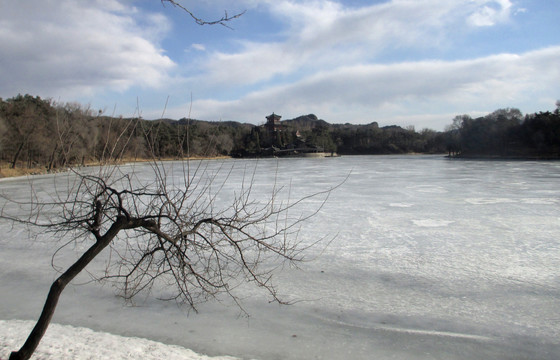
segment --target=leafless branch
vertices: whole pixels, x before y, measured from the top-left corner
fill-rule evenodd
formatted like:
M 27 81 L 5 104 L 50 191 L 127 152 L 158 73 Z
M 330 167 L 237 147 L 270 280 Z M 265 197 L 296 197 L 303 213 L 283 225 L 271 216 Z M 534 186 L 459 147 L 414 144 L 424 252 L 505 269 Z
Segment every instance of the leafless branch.
M 161 0 L 162 6 L 168 3 L 184 11 L 199 25 L 220 25 L 232 29 L 227 23 L 244 15 L 246 11 L 241 12 L 234 15 L 229 15 L 226 10 L 223 17 L 219 19 L 210 21 L 204 20 L 198 17 L 192 12 L 187 8 L 182 5 L 176 1 L 172 0 Z
M 157 297 L 186 305 L 195 310 L 200 302 L 226 294 L 237 304 L 241 306 L 236 288 L 244 283 L 252 283 L 269 294 L 272 302 L 287 303 L 279 296 L 273 281 L 274 270 L 285 264 L 296 264 L 304 260 L 304 251 L 317 242 L 299 239 L 300 227 L 321 210 L 335 186 L 291 201 L 288 187 L 274 185 L 268 198 L 263 199 L 253 190 L 257 168 L 245 172 L 238 191 L 233 194 L 228 204 L 219 199 L 234 169 L 221 166 L 222 178 L 218 180 L 218 172 L 197 164 L 195 171 L 186 170 L 190 165 L 179 164 L 183 175 L 173 176 L 172 164 L 165 164 L 154 160 L 150 165 L 153 170 L 151 178 L 140 178 L 134 173 L 123 173 L 118 166 L 107 165 L 89 173 L 74 171 L 61 176 L 66 180 L 48 200 L 43 195 L 32 190 L 29 201 L 12 201 L 4 194 L 5 206 L 0 209 L 0 218 L 32 227 L 41 227 L 63 242 L 61 248 L 74 242 L 81 242 L 89 247 L 75 264 L 61 274 L 53 286 L 45 304 L 44 313 L 28 341 L 17 354 L 26 354 L 25 349 L 33 348 L 45 331 L 61 291 L 80 272 L 105 248 L 109 248 L 109 264 L 104 273 L 98 276 L 98 280 L 110 281 L 117 285 L 123 298 L 130 301 L 140 294 L 150 295 L 156 289 Z M 321 198 L 313 209 L 299 207 L 314 198 Z

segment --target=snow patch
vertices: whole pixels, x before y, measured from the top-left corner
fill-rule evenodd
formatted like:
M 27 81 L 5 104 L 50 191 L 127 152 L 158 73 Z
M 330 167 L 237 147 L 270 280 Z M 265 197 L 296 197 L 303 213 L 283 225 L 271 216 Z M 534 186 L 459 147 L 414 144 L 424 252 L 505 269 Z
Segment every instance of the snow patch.
M 440 186 L 432 185 L 415 185 L 411 186 L 407 186 L 407 189 L 411 189 L 421 193 L 443 194 L 448 193 L 448 190 Z
M 515 203 L 515 200 L 507 198 L 468 198 L 470 199 L 465 199 L 466 202 L 475 205 L 479 205 L 498 204 L 511 203 Z
M 227 356 L 213 357 L 198 354 L 191 350 L 175 345 L 168 345 L 155 341 L 139 338 L 119 336 L 102 332 L 97 332 L 87 328 L 56 324 L 51 324 L 32 358 L 44 360 L 57 359 L 63 360 L 102 359 L 133 359 L 154 360 L 165 359 L 188 360 L 236 360 L 237 358 Z M 11 320 L 0 320 L 0 359 L 7 359 L 12 351 L 17 350 L 24 342 L 35 323 L 34 321 Z
M 409 208 L 415 205 L 408 203 L 392 203 L 388 205 L 391 207 L 404 208 Z
M 429 219 L 424 219 L 420 220 L 412 220 L 412 221 L 416 226 L 425 227 L 444 227 L 454 222 L 454 221 L 445 220 Z
M 522 203 L 526 204 L 537 205 L 554 205 L 558 203 L 558 199 L 548 198 L 547 199 L 541 198 L 525 198 L 527 199 L 522 199 Z

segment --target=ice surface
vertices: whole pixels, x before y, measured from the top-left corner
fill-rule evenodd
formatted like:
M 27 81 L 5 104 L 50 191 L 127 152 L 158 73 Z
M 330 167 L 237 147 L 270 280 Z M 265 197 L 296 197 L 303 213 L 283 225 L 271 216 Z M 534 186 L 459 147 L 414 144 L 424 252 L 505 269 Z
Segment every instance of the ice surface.
M 226 203 L 248 172 L 256 165 L 254 193 L 258 198 L 267 198 L 273 186 L 291 186 L 291 199 L 335 185 L 349 174 L 349 179 L 331 195 L 322 212 L 301 230 L 302 240 L 311 242 L 322 235 L 338 235 L 327 248 L 312 248 L 308 256 L 311 261 L 301 264 L 301 269 L 287 268 L 274 275 L 281 294 L 296 304 L 289 306 L 270 304 L 264 294 L 252 286 L 242 286 L 243 306 L 252 315 L 248 318 L 229 302 L 203 304 L 196 315 L 150 297 L 138 299 L 134 306 L 123 305 L 111 286 L 89 282 L 89 276 L 83 276 L 63 293 L 54 321 L 124 336 L 142 337 L 169 344 L 180 345 L 211 356 L 226 355 L 249 359 L 557 359 L 560 352 L 560 228 L 560 162 L 482 161 L 457 161 L 435 156 L 363 156 L 325 159 L 236 160 L 210 163 L 210 171 L 234 169 L 218 200 Z M 0 319 L 36 320 L 49 286 L 56 274 L 50 266 L 50 256 L 57 246 L 49 236 L 30 242 L 26 232 L 3 221 L 0 225 L 0 291 L 2 295 Z M 17 198 L 28 197 L 29 183 L 20 179 L 0 182 L 0 189 Z M 62 187 L 59 175 L 33 179 L 33 189 L 52 189 L 54 179 Z M 150 167 L 136 164 L 125 171 L 135 171 L 140 178 L 150 176 Z M 69 249 L 55 258 L 60 267 L 70 262 L 75 253 Z M 102 258 L 89 269 L 94 273 L 103 269 L 106 261 Z M 311 210 L 318 203 L 309 201 L 306 206 Z

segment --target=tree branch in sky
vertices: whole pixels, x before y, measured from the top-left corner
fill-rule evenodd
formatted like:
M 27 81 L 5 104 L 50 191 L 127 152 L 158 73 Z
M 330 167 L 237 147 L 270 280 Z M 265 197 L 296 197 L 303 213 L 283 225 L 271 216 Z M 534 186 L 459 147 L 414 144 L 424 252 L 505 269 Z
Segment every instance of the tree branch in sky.
M 240 17 L 246 12 L 244 11 L 231 16 L 225 11 L 223 17 L 219 19 L 211 21 L 204 20 L 198 17 L 192 12 L 188 9 L 179 3 L 173 0 L 161 0 L 161 2 L 165 7 L 165 3 L 169 3 L 175 7 L 177 7 L 188 13 L 197 24 L 202 25 L 216 25 L 218 24 L 230 28 L 226 23 L 230 21 Z

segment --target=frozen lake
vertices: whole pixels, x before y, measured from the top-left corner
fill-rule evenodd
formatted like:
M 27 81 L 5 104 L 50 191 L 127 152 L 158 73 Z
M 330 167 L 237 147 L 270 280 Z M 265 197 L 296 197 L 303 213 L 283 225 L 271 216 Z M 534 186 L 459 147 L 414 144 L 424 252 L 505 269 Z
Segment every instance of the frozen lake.
M 304 227 L 300 236 L 309 243 L 320 236 L 339 234 L 329 246 L 312 248 L 308 255 L 315 260 L 301 264 L 301 269 L 287 268 L 276 277 L 280 293 L 296 304 L 289 306 L 270 305 L 264 293 L 248 286 L 243 304 L 251 316 L 247 319 L 231 302 L 203 304 L 197 315 L 151 298 L 138 299 L 136 306 L 125 306 L 110 286 L 89 282 L 87 276 L 65 290 L 53 321 L 121 335 L 143 337 L 182 346 L 210 355 L 229 355 L 247 359 L 560 359 L 560 162 L 450 160 L 440 156 L 350 156 L 341 158 L 302 159 L 227 160 L 224 167 L 235 167 L 220 200 L 227 201 L 229 192 L 236 189 L 243 169 L 257 166 L 254 191 L 266 197 L 274 183 L 290 185 L 293 198 L 336 185 L 350 174 L 346 182 L 332 193 L 321 213 Z M 50 267 L 51 255 L 56 245 L 44 238 L 34 242 L 28 241 L 26 232 L 3 221 L 0 225 L 0 292 L 2 296 L 0 319 L 36 320 L 55 272 Z M 22 179 L 0 181 L 0 191 L 23 197 L 29 190 L 29 181 Z M 33 178 L 33 189 L 51 189 L 62 175 Z M 144 176 L 150 176 L 150 168 L 144 164 L 122 168 Z M 92 271 L 101 269 L 103 264 L 94 264 Z M 210 162 L 216 168 L 225 162 Z

